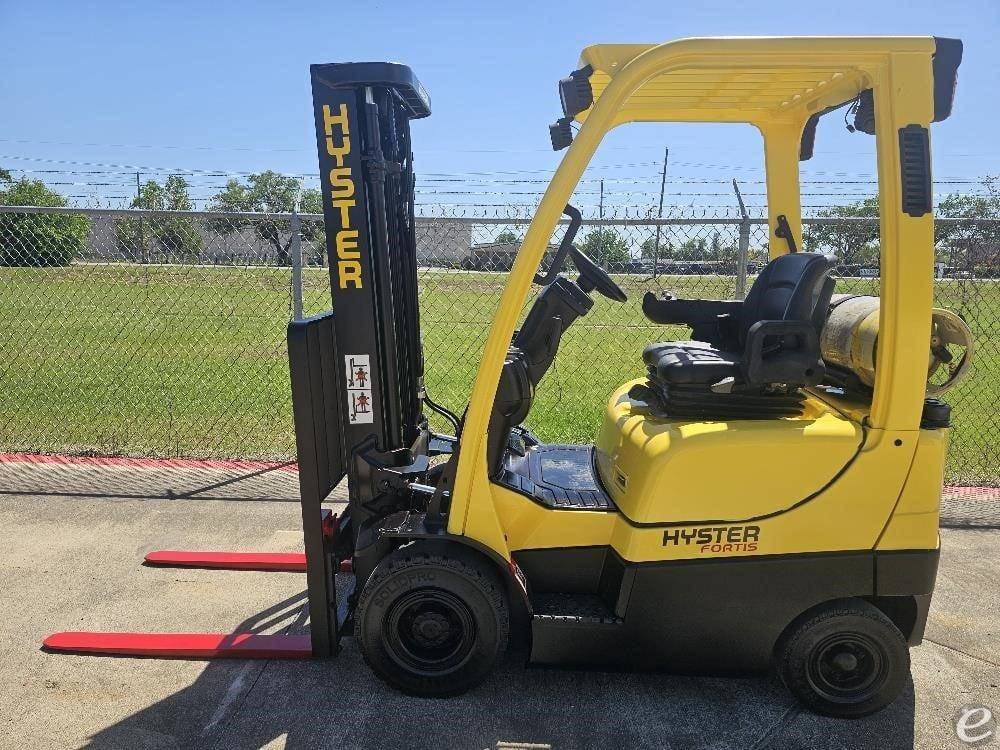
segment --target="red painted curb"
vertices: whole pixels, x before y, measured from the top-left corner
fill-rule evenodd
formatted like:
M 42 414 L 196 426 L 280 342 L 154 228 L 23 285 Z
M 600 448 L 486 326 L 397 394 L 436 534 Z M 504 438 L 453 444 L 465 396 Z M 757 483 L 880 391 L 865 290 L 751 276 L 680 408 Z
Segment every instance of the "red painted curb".
M 965 500 L 996 500 L 1000 501 L 1000 487 L 957 486 L 944 486 L 942 493 L 942 499 L 950 501 Z
M 242 460 L 174 458 L 123 457 L 107 456 L 78 456 L 58 454 L 6 453 L 0 453 L 0 463 L 22 463 L 56 465 L 72 465 L 114 467 L 171 469 L 216 469 L 258 471 L 272 470 L 298 473 L 297 464 L 292 462 Z

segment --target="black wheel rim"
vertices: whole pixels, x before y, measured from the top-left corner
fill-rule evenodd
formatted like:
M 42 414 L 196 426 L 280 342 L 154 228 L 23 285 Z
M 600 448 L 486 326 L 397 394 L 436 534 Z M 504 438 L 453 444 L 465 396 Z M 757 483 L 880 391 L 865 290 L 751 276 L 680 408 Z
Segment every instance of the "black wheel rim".
M 888 672 L 888 658 L 883 648 L 873 639 L 857 632 L 832 635 L 820 642 L 811 652 L 807 671 L 808 681 L 813 691 L 828 701 L 839 703 L 855 703 L 864 701 L 877 693 L 884 683 Z
M 383 623 L 383 639 L 393 660 L 409 672 L 426 676 L 438 676 L 457 670 L 467 661 L 472 652 L 476 634 L 475 622 L 468 607 L 460 598 L 449 592 L 438 589 L 421 589 L 409 592 L 393 604 Z

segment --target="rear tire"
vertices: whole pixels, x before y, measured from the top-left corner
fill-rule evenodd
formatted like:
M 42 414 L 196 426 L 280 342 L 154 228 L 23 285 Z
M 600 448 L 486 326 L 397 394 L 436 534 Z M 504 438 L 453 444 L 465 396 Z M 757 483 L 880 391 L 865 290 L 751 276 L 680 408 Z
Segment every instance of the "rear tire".
M 414 543 L 392 552 L 378 565 L 362 591 L 357 608 L 355 632 L 361 652 L 373 671 L 388 683 L 409 694 L 425 697 L 441 697 L 459 694 L 475 686 L 489 674 L 506 649 L 509 635 L 509 612 L 503 586 L 494 570 L 474 554 L 462 549 Z
M 894 702 L 905 685 L 910 663 L 906 640 L 891 620 L 874 606 L 862 600 L 850 600 L 824 605 L 794 624 L 783 640 L 778 655 L 778 671 L 785 685 L 801 703 L 817 713 L 842 718 L 858 718 L 875 712 Z

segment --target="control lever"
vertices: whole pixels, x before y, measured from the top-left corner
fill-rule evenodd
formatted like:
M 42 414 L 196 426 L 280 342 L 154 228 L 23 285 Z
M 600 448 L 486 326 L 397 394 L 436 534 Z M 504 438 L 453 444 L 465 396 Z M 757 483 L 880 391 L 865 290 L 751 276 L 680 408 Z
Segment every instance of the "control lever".
M 563 268 L 565 260 L 571 248 L 577 232 L 582 223 L 582 216 L 578 209 L 567 203 L 563 211 L 563 215 L 570 217 L 570 223 L 560 243 L 555 256 L 545 274 L 535 274 L 534 283 L 540 286 L 548 286 L 553 282 Z

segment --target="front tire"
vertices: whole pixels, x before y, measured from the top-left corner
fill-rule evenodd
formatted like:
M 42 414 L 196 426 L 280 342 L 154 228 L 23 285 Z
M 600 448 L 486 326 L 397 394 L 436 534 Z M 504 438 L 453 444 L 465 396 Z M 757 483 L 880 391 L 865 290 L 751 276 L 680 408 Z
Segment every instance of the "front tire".
M 905 638 L 893 622 L 874 606 L 861 599 L 825 604 L 791 627 L 778 654 L 778 670 L 784 683 L 798 700 L 817 713 L 842 718 L 858 718 L 875 712 L 894 702 L 904 687 L 910 666 L 908 649 Z
M 375 673 L 388 683 L 409 694 L 425 697 L 442 697 L 462 693 L 479 683 L 489 674 L 506 649 L 509 635 L 509 613 L 503 586 L 494 570 L 472 553 L 462 549 L 414 543 L 392 552 L 378 565 L 362 591 L 357 608 L 355 632 L 362 654 Z

